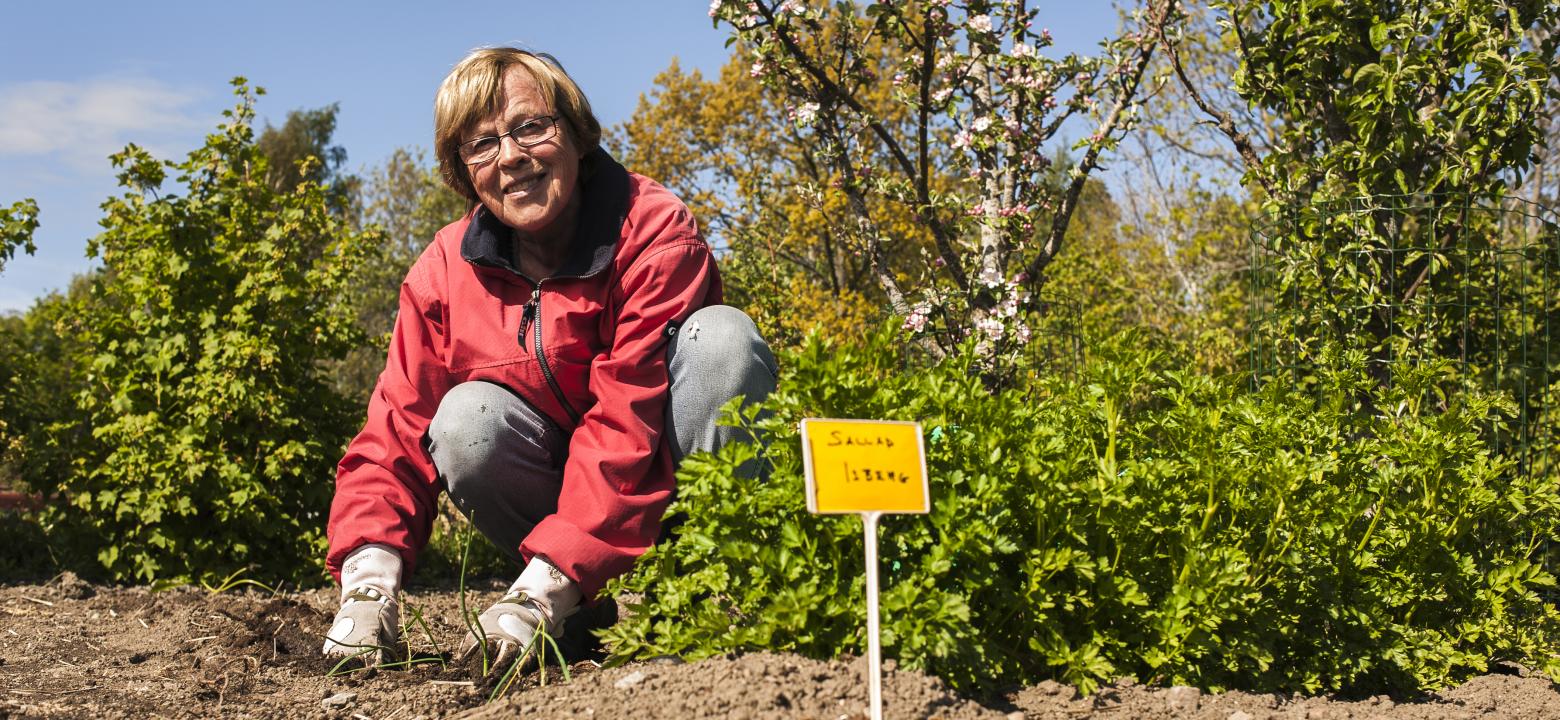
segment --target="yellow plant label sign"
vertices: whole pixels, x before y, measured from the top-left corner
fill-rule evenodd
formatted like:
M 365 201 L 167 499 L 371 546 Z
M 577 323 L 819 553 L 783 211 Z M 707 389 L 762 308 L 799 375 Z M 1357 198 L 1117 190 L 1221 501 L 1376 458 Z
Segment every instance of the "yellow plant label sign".
M 916 422 L 809 418 L 802 421 L 801 426 L 809 512 L 829 514 L 875 512 L 904 513 L 928 513 L 930 504 L 924 449 L 920 424 Z

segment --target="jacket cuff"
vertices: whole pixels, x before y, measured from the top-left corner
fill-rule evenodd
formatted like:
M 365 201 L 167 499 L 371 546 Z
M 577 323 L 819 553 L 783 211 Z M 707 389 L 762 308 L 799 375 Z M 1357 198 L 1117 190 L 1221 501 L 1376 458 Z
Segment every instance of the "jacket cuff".
M 570 616 L 578 609 L 582 596 L 579 586 L 539 554 L 531 558 L 525 569 L 509 590 L 510 593 L 522 592 L 535 601 L 550 623 L 555 624 Z
M 551 515 L 537 525 L 522 544 L 521 551 L 527 557 L 542 556 L 577 585 L 582 596 L 587 602 L 592 603 L 608 581 L 630 570 L 637 557 L 648 547 L 617 547 L 593 536 L 556 515 Z
M 350 591 L 363 587 L 372 587 L 393 601 L 400 590 L 403 565 L 400 554 L 389 546 L 381 544 L 368 544 L 357 548 L 346 556 L 341 571 L 341 592 L 343 602 Z

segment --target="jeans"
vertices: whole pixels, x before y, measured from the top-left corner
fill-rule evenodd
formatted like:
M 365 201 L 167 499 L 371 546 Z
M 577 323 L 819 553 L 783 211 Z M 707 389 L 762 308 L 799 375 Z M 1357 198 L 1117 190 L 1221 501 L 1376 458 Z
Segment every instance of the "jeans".
M 570 437 L 551 420 L 511 390 L 495 383 L 472 381 L 452 387 L 441 402 L 428 430 L 428 447 L 434 463 L 456 507 L 473 520 L 475 527 L 519 564 L 519 545 L 536 525 L 556 511 Z M 741 429 L 717 425 L 720 408 L 734 397 L 743 396 L 745 404 L 762 400 L 774 389 L 777 369 L 773 355 L 750 318 L 730 306 L 711 306 L 696 311 L 669 340 L 667 363 L 670 380 L 665 428 L 676 461 L 693 452 L 714 450 L 740 435 Z

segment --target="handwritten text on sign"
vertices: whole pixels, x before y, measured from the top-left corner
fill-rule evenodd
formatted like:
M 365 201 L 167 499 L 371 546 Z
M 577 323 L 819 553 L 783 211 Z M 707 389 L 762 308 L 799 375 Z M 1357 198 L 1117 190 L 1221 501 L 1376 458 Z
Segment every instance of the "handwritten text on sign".
M 824 419 L 808 418 L 801 423 L 808 494 L 808 510 L 815 513 L 851 513 L 864 512 L 925 513 L 929 511 L 929 496 L 920 424 L 912 422 Z

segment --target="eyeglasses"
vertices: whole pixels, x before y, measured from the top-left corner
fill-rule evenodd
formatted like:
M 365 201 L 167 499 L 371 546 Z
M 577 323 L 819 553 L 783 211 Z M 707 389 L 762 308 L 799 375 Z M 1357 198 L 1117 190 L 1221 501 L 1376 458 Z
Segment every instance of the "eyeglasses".
M 464 163 L 471 165 L 479 165 L 490 161 L 497 157 L 501 149 L 503 138 L 507 136 L 515 141 L 518 146 L 523 148 L 535 146 L 556 136 L 558 116 L 539 116 L 519 123 L 500 135 L 480 137 L 466 142 L 459 146 L 459 155 Z

